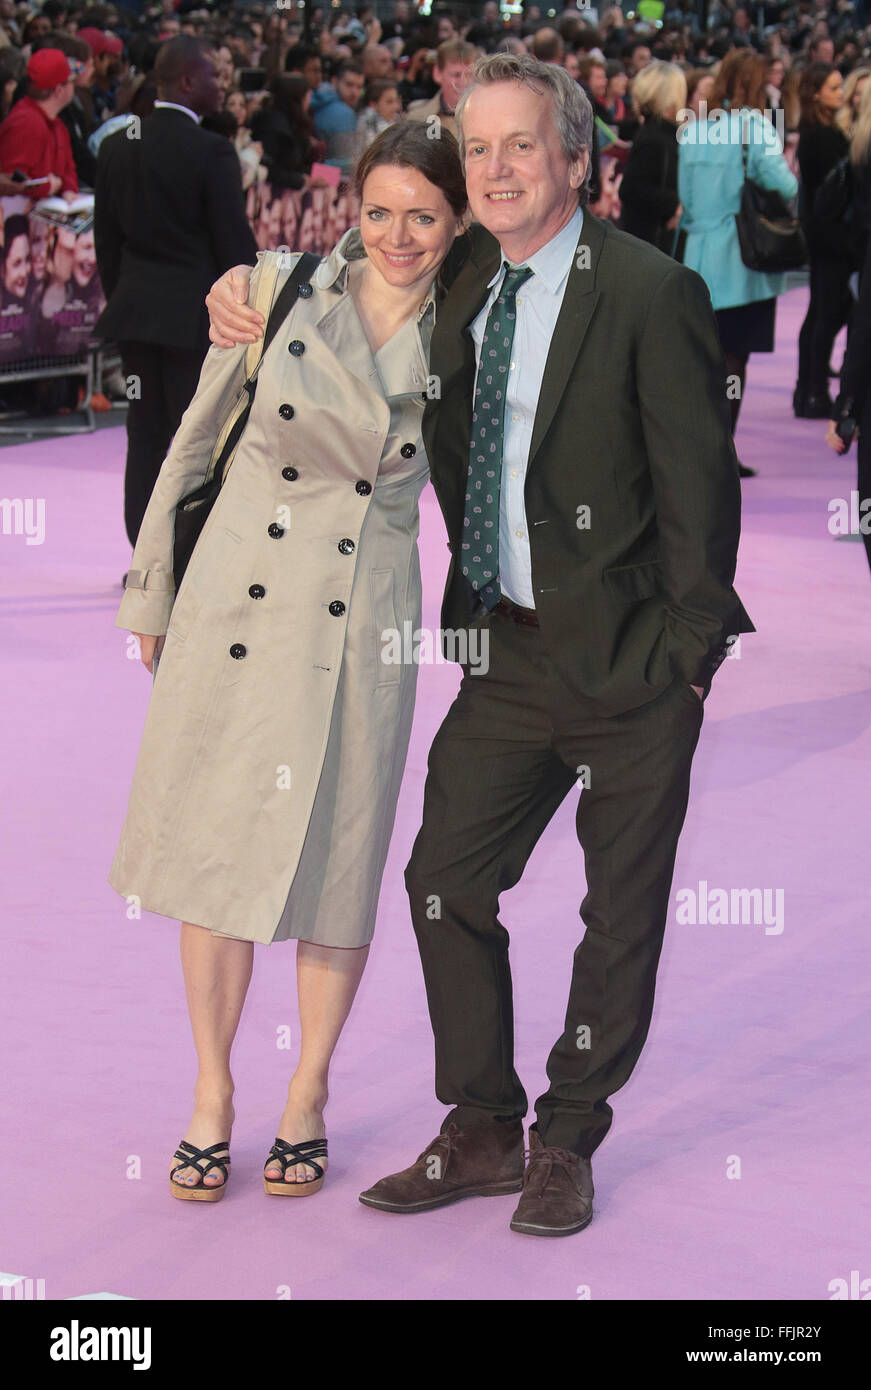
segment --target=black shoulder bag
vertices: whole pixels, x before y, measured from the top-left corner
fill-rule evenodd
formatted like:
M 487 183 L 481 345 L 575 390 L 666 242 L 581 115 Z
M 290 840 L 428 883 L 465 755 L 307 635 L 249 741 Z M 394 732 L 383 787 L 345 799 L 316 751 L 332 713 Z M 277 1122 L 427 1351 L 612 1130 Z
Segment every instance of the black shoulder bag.
M 782 195 L 775 190 L 767 190 L 747 177 L 748 158 L 747 119 L 742 122 L 742 156 L 744 175 L 740 208 L 735 217 L 742 261 L 749 269 L 764 273 L 777 273 L 799 268 L 807 264 L 808 250 L 804 234 L 799 221 L 790 211 Z
M 255 369 L 242 385 L 248 397 L 234 422 L 219 456 L 204 483 L 176 505 L 173 553 L 173 572 L 177 593 L 196 544 L 221 490 L 231 460 L 249 417 L 255 394 L 259 368 L 274 336 L 296 302 L 301 284 L 309 281 L 320 263 L 320 257 L 308 252 L 302 255 L 272 305 L 264 332 L 263 347 Z

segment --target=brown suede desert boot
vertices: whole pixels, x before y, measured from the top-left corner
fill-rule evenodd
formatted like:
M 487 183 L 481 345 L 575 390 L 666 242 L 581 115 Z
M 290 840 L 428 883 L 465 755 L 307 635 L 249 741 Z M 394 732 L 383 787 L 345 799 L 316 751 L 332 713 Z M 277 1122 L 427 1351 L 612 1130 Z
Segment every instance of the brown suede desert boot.
M 594 1192 L 590 1160 L 562 1148 L 544 1146 L 535 1128 L 529 1131 L 529 1160 L 525 1171 L 522 1195 L 510 1224 L 510 1230 L 526 1234 L 542 1236 L 564 1236 L 580 1231 L 591 1223 L 593 1212 L 592 1207 Z
M 398 1213 L 408 1213 L 429 1211 L 467 1197 L 511 1194 L 522 1189 L 524 1156 L 522 1121 L 507 1123 L 491 1121 L 460 1129 L 452 1122 L 432 1141 L 411 1167 L 383 1179 L 359 1195 L 360 1203 L 380 1210 Z

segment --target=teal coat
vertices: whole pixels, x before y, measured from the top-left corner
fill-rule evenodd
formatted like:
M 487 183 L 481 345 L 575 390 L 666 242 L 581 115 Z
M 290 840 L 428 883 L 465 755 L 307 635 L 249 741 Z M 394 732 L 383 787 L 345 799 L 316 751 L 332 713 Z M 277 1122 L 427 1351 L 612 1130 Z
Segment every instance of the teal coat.
M 700 274 L 707 284 L 715 310 L 767 299 L 785 292 L 786 280 L 784 274 L 765 274 L 748 269 L 741 259 L 735 216 L 739 209 L 744 178 L 741 143 L 741 113 L 735 112 L 688 123 L 679 129 L 678 188 L 683 212 L 679 227 L 687 233 L 683 263 Z M 758 112 L 746 110 L 748 146 L 748 176 L 763 187 L 779 191 L 787 200 L 795 195 L 799 184 L 783 158 L 782 145 L 773 124 Z

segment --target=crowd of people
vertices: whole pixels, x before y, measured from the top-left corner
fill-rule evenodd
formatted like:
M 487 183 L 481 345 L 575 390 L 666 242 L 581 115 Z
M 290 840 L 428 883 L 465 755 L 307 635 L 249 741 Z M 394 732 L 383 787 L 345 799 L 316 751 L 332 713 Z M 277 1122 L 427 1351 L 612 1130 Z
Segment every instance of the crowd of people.
M 871 28 L 866 0 L 807 0 L 750 7 L 723 1 L 649 0 L 636 10 L 566 6 L 561 12 L 530 5 L 521 13 L 503 13 L 496 1 L 420 14 L 410 2 L 327 9 L 235 3 L 201 10 L 187 0 L 163 0 L 162 6 L 88 5 L 81 0 L 48 0 L 40 7 L 0 0 L 0 193 L 71 199 L 95 186 L 98 151 L 109 134 L 151 114 L 158 97 L 154 63 L 162 43 L 182 34 L 207 42 L 214 54 L 219 99 L 197 114 L 199 124 L 231 141 L 238 156 L 247 217 L 261 250 L 285 245 L 326 254 L 358 216 L 351 176 L 361 154 L 384 128 L 406 118 L 455 133 L 453 113 L 476 57 L 487 52 L 524 53 L 565 68 L 584 90 L 594 110 L 590 209 L 700 272 L 711 292 L 727 363 L 733 424 L 737 421 L 751 353 L 773 351 L 776 303 L 786 276 L 746 268 L 733 221 L 745 175 L 794 203 L 806 238 L 811 297 L 798 341 L 793 409 L 798 417 L 834 420 L 832 348 L 840 329 L 852 323 L 871 218 Z M 21 269 L 6 247 L 3 293 L 13 315 L 20 301 Z M 735 118 L 725 141 L 709 133 L 726 111 Z M 743 138 L 749 141 L 749 166 L 738 157 Z

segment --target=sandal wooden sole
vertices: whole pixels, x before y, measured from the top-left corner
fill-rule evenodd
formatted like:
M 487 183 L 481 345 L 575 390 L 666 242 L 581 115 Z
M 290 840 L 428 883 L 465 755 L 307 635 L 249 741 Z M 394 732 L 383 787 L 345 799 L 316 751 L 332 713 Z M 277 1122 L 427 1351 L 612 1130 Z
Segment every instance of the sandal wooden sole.
M 173 1196 L 182 1200 L 209 1202 L 215 1202 L 221 1200 L 225 1192 L 226 1182 L 210 1187 L 205 1187 L 198 1185 L 187 1187 L 170 1177 L 170 1186 Z
M 318 1191 L 323 1186 L 324 1178 L 322 1177 L 307 1181 L 296 1180 L 292 1182 L 281 1180 L 271 1180 L 264 1178 L 264 1188 L 267 1194 L 275 1195 L 300 1196 L 310 1195 Z
M 170 1186 L 172 1195 L 182 1200 L 206 1202 L 217 1202 L 223 1197 L 229 1180 L 230 1157 L 229 1152 L 229 1142 L 220 1142 L 201 1150 L 183 1139 L 174 1155 L 179 1161 L 170 1170 Z M 192 1167 L 200 1173 L 199 1182 L 190 1186 L 174 1181 L 173 1173 L 184 1167 Z M 222 1183 L 206 1187 L 203 1180 L 212 1168 L 221 1170 L 224 1179 Z M 226 1149 L 226 1157 L 215 1157 L 216 1152 Z
M 303 1164 L 314 1170 L 315 1176 L 311 1181 L 286 1181 L 284 1176 L 277 1180 L 264 1177 L 264 1190 L 269 1195 L 294 1196 L 306 1196 L 315 1194 L 323 1185 L 325 1170 L 314 1160 L 327 1157 L 327 1138 L 299 1142 L 296 1146 L 277 1137 L 264 1167 L 273 1163 L 280 1168 L 285 1176 L 288 1165 Z

